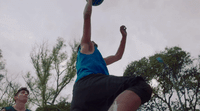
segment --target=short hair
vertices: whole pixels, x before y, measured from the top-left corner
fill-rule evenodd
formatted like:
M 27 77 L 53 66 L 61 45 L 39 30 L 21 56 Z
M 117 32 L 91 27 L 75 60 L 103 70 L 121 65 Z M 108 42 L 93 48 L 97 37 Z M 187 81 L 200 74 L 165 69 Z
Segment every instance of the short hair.
M 27 88 L 25 87 L 21 87 L 17 92 L 16 94 L 15 92 L 15 96 L 17 96 L 20 91 L 24 90 L 28 92 L 29 95 L 29 92 Z

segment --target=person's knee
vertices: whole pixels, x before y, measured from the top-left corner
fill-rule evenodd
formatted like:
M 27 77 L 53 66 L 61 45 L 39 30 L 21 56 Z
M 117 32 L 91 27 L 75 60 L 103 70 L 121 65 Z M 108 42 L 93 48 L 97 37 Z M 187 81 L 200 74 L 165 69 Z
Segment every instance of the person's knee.
M 130 102 L 134 102 L 141 103 L 141 100 L 139 96 L 134 92 L 130 90 L 126 90 L 120 94 L 116 99 L 117 103 L 127 103 L 127 101 Z
M 114 101 L 112 105 L 111 106 L 108 111 L 130 111 L 138 109 L 141 104 L 141 100 L 139 96 L 134 92 L 130 90 L 126 90 L 119 95 L 118 96 Z

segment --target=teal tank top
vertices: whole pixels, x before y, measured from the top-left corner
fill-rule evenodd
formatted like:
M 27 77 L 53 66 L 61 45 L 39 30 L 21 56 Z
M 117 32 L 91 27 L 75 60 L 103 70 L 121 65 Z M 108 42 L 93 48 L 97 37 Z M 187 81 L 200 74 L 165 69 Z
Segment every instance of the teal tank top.
M 79 49 L 77 57 L 76 65 L 77 73 L 77 78 L 75 82 L 76 82 L 82 78 L 88 75 L 93 74 L 101 73 L 107 75 L 109 75 L 109 73 L 105 62 L 101 54 L 97 48 L 96 46 L 95 48 L 95 52 L 94 50 L 93 54 L 89 54 L 89 55 L 81 53 L 80 51 L 80 47 Z
M 7 111 L 18 111 L 16 110 L 11 106 L 10 106 L 8 107 L 2 108 L 5 109 Z M 26 109 L 26 111 L 32 111 L 27 109 Z

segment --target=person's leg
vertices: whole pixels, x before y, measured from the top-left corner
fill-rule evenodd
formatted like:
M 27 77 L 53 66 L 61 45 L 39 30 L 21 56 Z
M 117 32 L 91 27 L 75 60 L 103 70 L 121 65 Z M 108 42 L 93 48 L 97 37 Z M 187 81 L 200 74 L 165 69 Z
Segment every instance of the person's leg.
M 134 111 L 138 109 L 141 104 L 141 100 L 139 96 L 135 93 L 134 92 L 129 90 L 126 90 L 119 95 L 117 97 L 114 101 L 112 105 L 111 106 L 108 111 Z
M 110 110 L 108 111 L 134 111 L 138 109 L 140 105 L 144 104 L 144 103 L 149 101 L 151 97 L 152 91 L 152 89 L 149 84 L 148 84 L 140 77 L 135 78 L 137 79 L 133 79 L 131 78 L 127 79 L 125 83 L 124 82 L 125 88 L 124 86 L 125 90 L 124 91 L 120 93 L 114 98 L 114 102 L 112 104 L 109 108 Z M 126 88 L 127 87 L 129 88 Z

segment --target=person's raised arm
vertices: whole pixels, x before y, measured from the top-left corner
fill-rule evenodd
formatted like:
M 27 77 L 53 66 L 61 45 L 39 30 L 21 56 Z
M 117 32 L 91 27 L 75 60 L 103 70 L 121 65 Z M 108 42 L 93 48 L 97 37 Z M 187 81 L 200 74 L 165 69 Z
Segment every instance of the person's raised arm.
M 83 35 L 81 41 L 81 51 L 82 53 L 86 53 L 90 52 L 93 48 L 94 47 L 91 41 L 91 22 L 92 6 L 92 0 L 87 0 L 87 3 L 84 10 L 84 22 L 83 31 Z
M 107 65 L 111 64 L 121 59 L 123 55 L 126 43 L 127 34 L 126 29 L 126 28 L 124 25 L 120 27 L 120 31 L 122 35 L 122 37 L 120 45 L 115 55 L 110 56 L 106 58 L 104 58 L 105 61 Z

